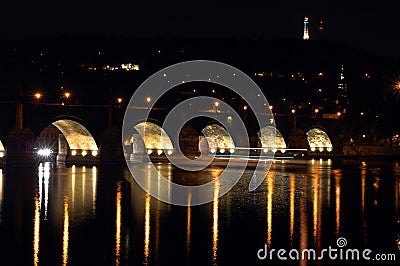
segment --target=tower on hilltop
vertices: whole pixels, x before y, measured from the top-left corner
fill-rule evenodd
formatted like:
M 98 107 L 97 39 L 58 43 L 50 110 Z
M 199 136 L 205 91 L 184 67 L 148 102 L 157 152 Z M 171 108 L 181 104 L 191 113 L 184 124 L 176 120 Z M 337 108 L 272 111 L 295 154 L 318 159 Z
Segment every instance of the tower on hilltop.
M 308 17 L 306 17 L 308 16 L 304 17 L 304 25 L 303 36 L 303 40 L 309 40 L 309 30 L 308 26 L 309 20 L 308 22 Z

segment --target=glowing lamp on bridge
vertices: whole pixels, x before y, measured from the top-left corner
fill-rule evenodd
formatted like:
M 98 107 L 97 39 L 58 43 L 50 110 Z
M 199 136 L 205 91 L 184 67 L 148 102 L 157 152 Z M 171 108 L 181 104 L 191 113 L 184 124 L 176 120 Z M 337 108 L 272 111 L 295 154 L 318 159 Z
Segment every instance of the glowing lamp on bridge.
M 0 151 L 0 158 L 3 158 L 5 155 L 6 154 L 2 151 Z
M 52 151 L 50 149 L 46 148 L 42 149 L 39 149 L 37 153 L 38 153 L 38 155 L 45 157 L 47 157 L 51 155 L 52 153 Z
M 78 153 L 77 152 L 76 150 L 72 150 L 71 153 L 72 156 L 74 156 Z
M 152 154 L 153 150 L 152 149 L 148 149 L 147 152 L 149 155 Z
M 319 150 L 321 152 L 323 152 L 324 148 L 322 147 L 320 147 Z
M 266 149 L 265 147 L 263 150 L 264 153 L 267 153 L 268 151 L 267 147 Z
M 329 152 L 333 151 L 332 150 L 332 147 L 328 147 L 327 150 Z
M 83 150 L 81 154 L 82 156 L 86 156 L 87 155 L 87 151 L 85 150 Z
M 276 153 L 277 151 L 277 149 L 275 147 L 273 150 L 272 148 L 272 152 Z
M 158 156 L 159 154 L 160 156 L 163 152 L 163 150 L 159 149 L 157 151 Z
M 232 147 L 229 151 L 231 154 L 235 152 L 235 151 Z
M 92 152 L 92 156 L 97 156 L 98 155 L 98 151 L 96 150 L 92 150 L 91 154 Z
M 169 155 L 170 155 L 174 152 L 172 150 L 168 150 L 167 153 Z
M 225 149 L 223 148 L 221 148 L 220 151 L 220 153 L 225 153 Z
M 217 149 L 214 148 L 210 149 L 211 154 L 212 153 L 215 153 L 217 151 L 215 150 Z

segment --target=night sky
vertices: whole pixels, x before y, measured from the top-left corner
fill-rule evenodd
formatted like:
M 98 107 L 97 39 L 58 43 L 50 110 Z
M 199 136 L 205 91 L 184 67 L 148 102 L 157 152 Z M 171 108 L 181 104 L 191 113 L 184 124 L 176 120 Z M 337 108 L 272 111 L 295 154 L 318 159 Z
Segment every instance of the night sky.
M 73 34 L 92 34 L 123 35 L 143 37 L 243 37 L 273 39 L 282 38 L 302 38 L 302 18 L 309 15 L 310 23 L 310 40 L 314 37 L 313 27 L 317 28 L 320 18 L 324 21 L 324 40 L 357 47 L 383 55 L 400 57 L 400 18 L 398 10 L 393 4 L 387 4 L 383 1 L 365 2 L 359 6 L 350 6 L 348 2 L 341 3 L 337 1 L 295 1 L 296 5 L 287 1 L 280 1 L 280 4 L 270 4 L 271 1 L 257 1 L 249 0 L 240 4 L 226 1 L 213 1 L 188 1 L 180 3 L 165 1 L 161 3 L 151 2 L 144 4 L 138 1 L 121 2 L 111 1 L 107 3 L 91 1 L 82 1 L 78 4 L 70 1 L 55 1 L 48 3 L 33 1 L 27 4 L 21 2 L 0 4 L 0 35 L 2 39 L 30 36 L 41 36 Z

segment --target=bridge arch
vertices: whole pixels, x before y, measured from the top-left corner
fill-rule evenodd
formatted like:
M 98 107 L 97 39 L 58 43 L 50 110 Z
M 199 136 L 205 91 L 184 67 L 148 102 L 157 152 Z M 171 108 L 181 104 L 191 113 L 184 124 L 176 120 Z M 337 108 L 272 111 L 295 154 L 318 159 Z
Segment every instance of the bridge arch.
M 333 150 L 333 146 L 331 141 L 328 135 L 325 131 L 324 129 L 317 127 L 311 129 L 306 133 L 309 146 L 310 150 L 313 152 L 317 151 L 322 152 L 330 152 Z
M 262 128 L 261 129 L 258 133 L 258 137 L 260 142 L 261 148 L 266 148 L 264 149 L 272 148 L 272 151 L 275 152 L 280 149 L 283 153 L 287 147 L 285 140 L 282 135 L 280 131 L 276 128 L 271 126 L 267 126 Z
M 148 154 L 152 154 L 155 150 L 159 156 L 164 152 L 171 154 L 174 148 L 172 142 L 170 138 L 163 128 L 156 123 L 149 120 L 135 125 L 133 128 L 140 136 L 143 142 L 145 148 Z M 133 142 L 133 138 L 129 141 Z
M 201 132 L 204 136 L 207 142 L 208 146 L 208 147 L 212 153 L 216 153 L 218 149 L 221 154 L 228 150 L 231 154 L 232 153 L 234 148 L 235 148 L 235 144 L 232 138 L 225 128 L 218 124 L 214 123 L 204 127 L 201 131 Z
M 89 153 L 94 156 L 98 156 L 99 148 L 93 136 L 80 120 L 79 118 L 62 116 L 54 118 L 52 122 L 46 127 L 41 130 L 36 139 L 35 146 L 38 149 L 52 149 L 57 150 L 58 154 L 66 156 L 69 151 L 72 156 L 79 155 L 85 156 Z M 67 146 L 69 147 L 62 147 Z
M 5 148 L 1 140 L 0 141 L 0 158 L 3 158 L 5 155 Z

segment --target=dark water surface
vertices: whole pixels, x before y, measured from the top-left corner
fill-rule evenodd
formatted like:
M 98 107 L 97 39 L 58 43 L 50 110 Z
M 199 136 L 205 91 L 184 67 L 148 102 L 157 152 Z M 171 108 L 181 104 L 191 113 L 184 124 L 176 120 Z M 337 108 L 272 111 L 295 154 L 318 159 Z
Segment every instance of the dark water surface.
M 344 237 L 347 241 L 345 248 L 372 249 L 371 257 L 377 254 L 395 254 L 398 262 L 312 260 L 285 261 L 292 265 L 358 264 L 383 265 L 390 263 L 399 265 L 400 259 L 400 212 L 400 162 L 351 162 L 338 164 L 329 160 L 277 162 L 273 165 L 264 182 L 255 192 L 248 192 L 248 183 L 253 173 L 249 168 L 236 186 L 227 194 L 206 205 L 186 207 L 168 205 L 153 198 L 142 190 L 133 180 L 127 168 L 98 166 L 75 166 L 58 168 L 50 164 L 44 164 L 34 169 L 2 169 L 0 173 L 0 265 L 275 265 L 281 262 L 274 253 L 273 259 L 258 260 L 257 253 L 261 248 L 276 249 L 314 249 L 318 252 L 330 246 L 337 248 L 337 238 Z M 187 174 L 166 163 L 156 165 L 161 172 L 172 177 L 185 178 Z M 209 180 L 217 177 L 223 169 L 215 166 L 189 178 Z M 214 193 L 219 194 L 218 181 Z

